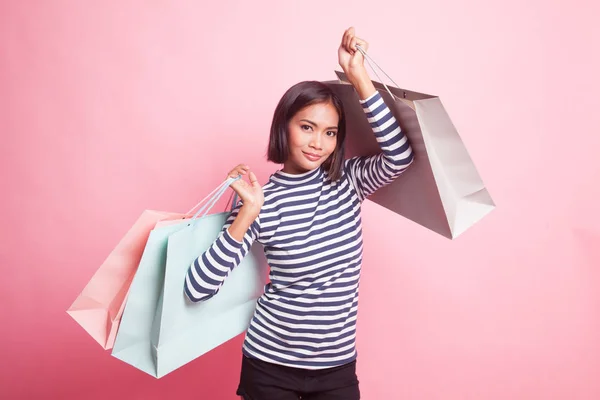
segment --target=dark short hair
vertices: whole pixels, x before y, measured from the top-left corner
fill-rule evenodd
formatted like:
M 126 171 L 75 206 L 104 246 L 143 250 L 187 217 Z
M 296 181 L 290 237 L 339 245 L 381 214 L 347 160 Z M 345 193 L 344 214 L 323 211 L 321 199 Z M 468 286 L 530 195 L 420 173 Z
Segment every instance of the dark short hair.
M 275 110 L 271 127 L 267 158 L 272 162 L 279 164 L 285 163 L 289 155 L 288 126 L 290 121 L 297 112 L 310 105 L 322 103 L 331 103 L 335 108 L 339 117 L 336 149 L 321 166 L 334 182 L 341 178 L 344 160 L 344 146 L 346 130 L 345 123 L 345 118 L 342 101 L 326 84 L 316 81 L 303 81 L 289 88 L 280 100 Z

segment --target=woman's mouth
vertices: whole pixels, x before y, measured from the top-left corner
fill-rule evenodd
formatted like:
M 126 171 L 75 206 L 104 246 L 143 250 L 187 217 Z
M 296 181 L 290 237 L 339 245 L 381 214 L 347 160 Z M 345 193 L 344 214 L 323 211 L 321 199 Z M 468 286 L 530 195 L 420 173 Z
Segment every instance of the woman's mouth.
M 316 154 L 308 153 L 303 152 L 304 156 L 309 160 L 313 162 L 317 161 L 322 157 Z

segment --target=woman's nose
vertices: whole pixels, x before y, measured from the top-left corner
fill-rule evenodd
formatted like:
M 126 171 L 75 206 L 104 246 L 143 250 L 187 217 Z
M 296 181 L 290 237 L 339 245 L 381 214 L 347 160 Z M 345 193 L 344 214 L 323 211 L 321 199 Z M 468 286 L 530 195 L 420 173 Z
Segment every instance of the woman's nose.
M 312 137 L 310 145 L 312 147 L 319 150 L 321 149 L 321 135 L 318 133 L 317 133 L 312 136 Z

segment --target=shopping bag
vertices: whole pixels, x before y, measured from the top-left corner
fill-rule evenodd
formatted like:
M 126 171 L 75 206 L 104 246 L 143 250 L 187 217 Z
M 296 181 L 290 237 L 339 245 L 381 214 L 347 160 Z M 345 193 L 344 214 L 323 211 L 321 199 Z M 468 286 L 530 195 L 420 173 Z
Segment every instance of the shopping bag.
M 231 183 L 230 178 L 221 188 L 193 218 L 182 223 L 163 226 L 152 231 L 137 272 L 132 283 L 129 296 L 112 354 L 116 357 L 155 377 L 160 378 L 241 333 L 247 328 L 255 308 L 256 299 L 262 294 L 267 275 L 267 265 L 262 246 L 253 246 L 238 266 L 232 271 L 219 292 L 210 299 L 199 303 L 192 303 L 187 300 L 184 291 L 185 274 L 195 258 L 202 254 L 220 234 L 230 212 L 206 215 Z
M 156 329 L 152 349 L 156 363 L 158 376 L 163 376 L 246 331 L 253 316 L 257 299 L 263 294 L 268 274 L 267 263 L 261 246 L 253 246 L 250 253 L 244 258 L 242 263 L 232 270 L 219 291 L 212 299 L 199 303 L 193 304 L 183 295 L 182 286 L 189 267 L 196 258 L 210 247 L 222 228 L 227 217 L 226 213 L 205 216 L 194 221 L 183 229 L 169 236 L 162 303 L 157 313 Z
M 429 229 L 450 239 L 456 238 L 494 209 L 495 205 L 447 112 L 444 108 L 439 97 L 385 85 L 374 80 L 374 84 L 407 136 L 414 151 L 414 162 L 402 175 L 390 184 L 375 191 L 368 199 Z M 325 82 L 343 101 L 346 119 L 346 157 L 369 156 L 381 151 L 368 121 L 365 117 L 357 95 L 344 73 L 337 71 L 338 81 Z M 361 49 L 367 60 L 373 60 Z
M 70 316 L 80 325 L 105 349 L 112 349 L 130 285 L 140 260 L 150 232 L 157 223 L 162 220 L 181 220 L 186 214 L 149 210 L 145 210 L 117 245 L 111 252 L 67 311 Z

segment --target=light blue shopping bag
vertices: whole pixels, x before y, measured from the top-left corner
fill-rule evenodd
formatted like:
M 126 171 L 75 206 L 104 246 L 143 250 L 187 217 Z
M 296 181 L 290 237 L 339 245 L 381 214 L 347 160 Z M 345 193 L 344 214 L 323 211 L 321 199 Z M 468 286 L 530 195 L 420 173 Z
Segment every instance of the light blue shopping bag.
M 217 294 L 208 300 L 200 303 L 191 303 L 181 290 L 189 267 L 196 258 L 210 247 L 222 228 L 228 215 L 223 213 L 206 216 L 195 221 L 181 230 L 169 236 L 163 294 L 162 309 L 157 310 L 157 315 L 161 315 L 160 324 L 156 327 L 157 337 L 153 338 L 153 349 L 157 363 L 158 376 L 162 376 L 187 363 L 242 333 L 247 329 L 254 313 L 257 299 L 263 294 L 268 275 L 267 263 L 262 246 L 255 244 L 240 264 L 231 271 Z
M 183 289 L 187 270 L 195 258 L 207 250 L 220 233 L 229 213 L 206 215 L 234 180 L 230 179 L 224 183 L 191 220 L 153 230 L 150 235 L 137 272 L 132 283 L 112 354 L 116 357 L 153 376 L 159 378 L 178 368 L 245 331 L 253 314 L 257 298 L 262 294 L 267 279 L 268 269 L 262 246 L 254 245 L 243 260 L 230 274 L 218 294 L 204 302 L 192 303 L 187 300 Z

